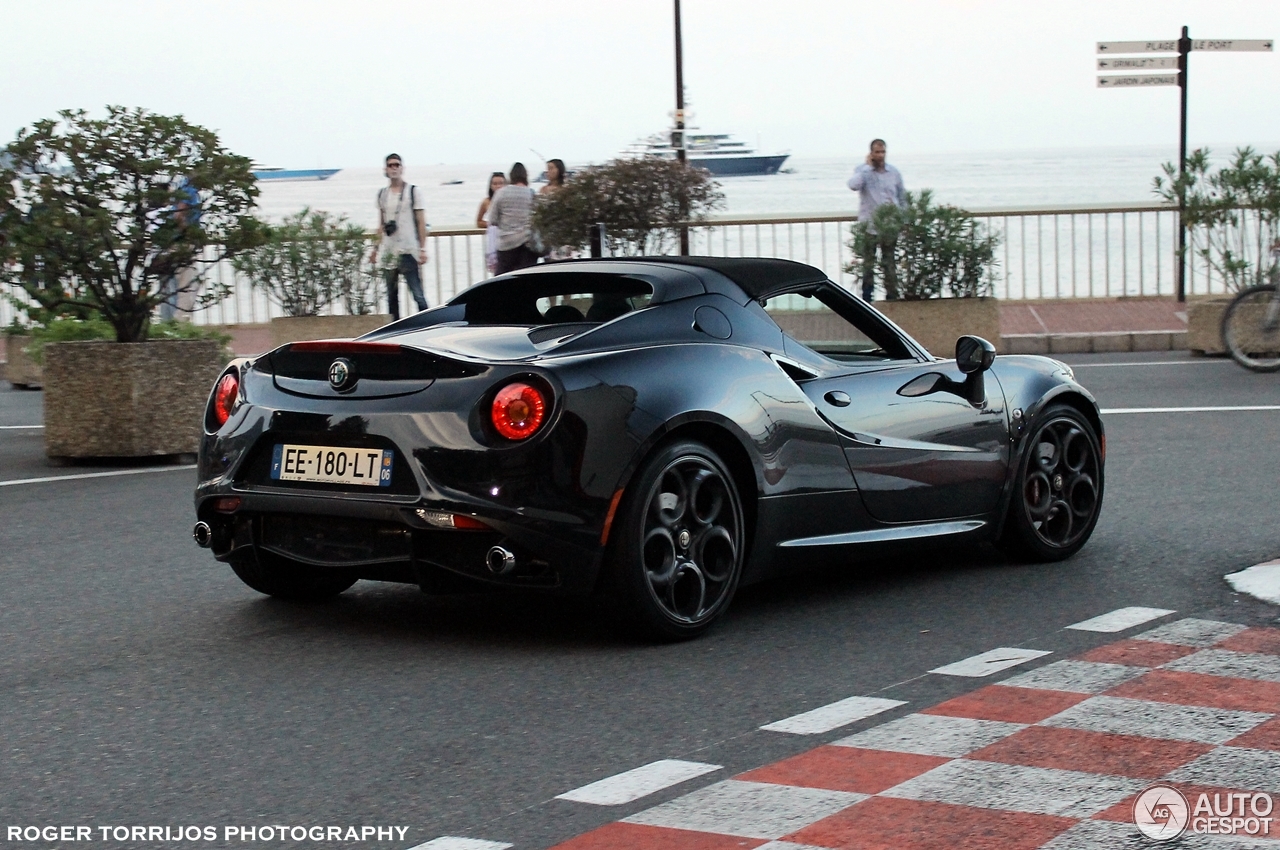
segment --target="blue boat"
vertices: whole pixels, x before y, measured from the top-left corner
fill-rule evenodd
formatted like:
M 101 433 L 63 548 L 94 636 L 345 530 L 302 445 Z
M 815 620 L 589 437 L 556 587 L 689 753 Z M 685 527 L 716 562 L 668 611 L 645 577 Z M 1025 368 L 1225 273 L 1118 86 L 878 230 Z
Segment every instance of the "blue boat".
M 265 166 L 254 163 L 251 167 L 251 172 L 257 180 L 278 182 L 299 181 L 324 180 L 339 172 L 342 169 L 285 169 L 281 167 Z

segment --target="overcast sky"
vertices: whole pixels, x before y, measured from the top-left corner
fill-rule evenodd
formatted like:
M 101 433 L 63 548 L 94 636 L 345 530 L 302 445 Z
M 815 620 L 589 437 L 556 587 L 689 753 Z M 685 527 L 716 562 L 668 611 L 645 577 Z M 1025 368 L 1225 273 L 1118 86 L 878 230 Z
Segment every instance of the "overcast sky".
M 308 0 L 149 2 L 142 0 L 47 0 L 5 3 L 0 139 L 62 108 L 124 104 L 183 116 L 218 131 L 231 150 L 264 162 L 290 167 L 378 165 L 387 151 L 400 151 L 410 162 L 461 163 L 531 159 L 530 148 L 577 163 L 606 160 L 636 137 L 664 128 L 675 103 L 672 0 Z M 1095 87 L 1095 41 L 1176 38 L 1185 23 L 1195 38 L 1268 38 L 1280 36 L 1280 2 L 1273 0 L 789 0 L 683 0 L 685 84 L 697 125 L 800 157 L 861 155 L 872 136 L 884 136 L 893 150 L 920 152 L 1132 145 L 1177 145 L 1178 89 L 1100 90 Z M 1280 144 L 1280 54 L 1270 53 L 1192 54 L 1190 144 Z

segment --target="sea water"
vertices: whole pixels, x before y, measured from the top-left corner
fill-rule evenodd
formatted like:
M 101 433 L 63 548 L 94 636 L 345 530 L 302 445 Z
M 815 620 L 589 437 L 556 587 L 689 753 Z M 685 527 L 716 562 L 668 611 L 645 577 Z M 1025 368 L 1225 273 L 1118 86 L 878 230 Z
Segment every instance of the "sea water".
M 1176 149 L 1159 147 L 1110 148 L 1027 151 L 891 154 L 888 160 L 902 172 L 907 189 L 913 192 L 932 188 L 936 201 L 969 208 L 1106 203 L 1149 203 L 1158 200 L 1152 191 L 1152 179 L 1163 174 L 1162 165 L 1176 160 Z M 785 164 L 786 173 L 765 176 L 716 178 L 726 199 L 719 213 L 767 216 L 798 213 L 855 212 L 859 198 L 845 186 L 861 156 L 839 158 L 792 157 Z M 346 216 L 350 221 L 373 228 L 377 222 L 375 195 L 387 182 L 380 167 L 347 167 L 326 181 L 260 184 L 259 213 L 272 221 L 306 207 Z M 509 169 L 511 163 L 471 164 L 420 164 L 407 162 L 405 178 L 418 187 L 430 223 L 436 228 L 472 225 L 492 171 Z M 529 162 L 530 170 L 536 174 L 542 164 Z

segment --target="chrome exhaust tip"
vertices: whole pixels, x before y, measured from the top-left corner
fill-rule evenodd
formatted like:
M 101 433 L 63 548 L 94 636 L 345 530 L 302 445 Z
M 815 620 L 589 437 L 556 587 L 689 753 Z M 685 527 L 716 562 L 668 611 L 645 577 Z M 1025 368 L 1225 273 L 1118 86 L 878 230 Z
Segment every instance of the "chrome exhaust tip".
M 516 558 L 512 552 L 501 546 L 494 546 L 487 552 L 486 561 L 489 570 L 496 575 L 505 575 L 513 571 L 516 566 Z
M 207 548 L 211 545 L 212 535 L 212 529 L 206 522 L 200 521 L 195 524 L 192 534 L 193 538 L 197 545 L 203 548 Z

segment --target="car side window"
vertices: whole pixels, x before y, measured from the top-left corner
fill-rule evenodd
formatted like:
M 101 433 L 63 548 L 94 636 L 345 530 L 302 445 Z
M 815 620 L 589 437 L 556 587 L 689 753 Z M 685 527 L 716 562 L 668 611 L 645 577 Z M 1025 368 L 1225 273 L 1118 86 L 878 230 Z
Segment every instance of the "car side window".
M 773 296 L 763 302 L 765 311 L 789 338 L 826 358 L 840 362 L 858 363 L 905 359 L 914 359 L 905 344 L 889 329 L 841 303 L 835 293 L 819 289 Z

